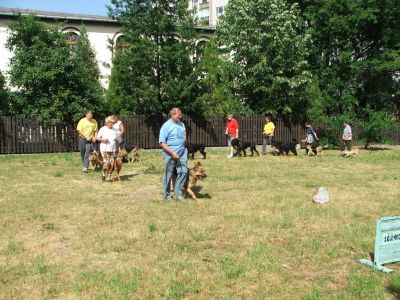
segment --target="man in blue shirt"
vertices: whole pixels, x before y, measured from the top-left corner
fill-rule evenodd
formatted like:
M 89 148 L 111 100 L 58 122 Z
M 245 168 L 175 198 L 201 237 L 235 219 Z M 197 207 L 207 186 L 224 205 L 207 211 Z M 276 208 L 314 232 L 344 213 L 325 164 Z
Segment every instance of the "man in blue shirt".
M 185 146 L 186 136 L 185 125 L 180 121 L 182 117 L 182 111 L 178 108 L 172 108 L 170 112 L 170 119 L 164 123 L 160 130 L 159 143 L 163 150 L 164 164 L 163 187 L 163 194 L 164 200 L 171 200 L 170 191 L 170 183 L 175 168 L 177 171 L 177 176 L 174 189 L 175 193 L 175 198 L 181 201 L 186 201 L 183 195 L 183 190 L 187 175 L 188 170 L 187 167 L 187 151 Z

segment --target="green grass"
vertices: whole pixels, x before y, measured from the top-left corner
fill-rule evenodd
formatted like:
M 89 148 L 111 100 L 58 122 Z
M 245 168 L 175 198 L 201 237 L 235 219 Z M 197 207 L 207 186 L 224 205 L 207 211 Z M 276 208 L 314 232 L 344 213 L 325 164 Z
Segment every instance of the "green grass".
M 196 191 L 200 198 L 198 202 L 191 200 L 187 203 L 162 201 L 161 182 L 163 164 L 161 154 L 155 151 L 142 153 L 143 163 L 123 164 L 121 182 L 102 182 L 100 171 L 81 172 L 79 154 L 60 154 L 0 156 L 0 299 L 232 299 L 400 299 L 400 265 L 389 265 L 397 272 L 390 274 L 378 273 L 358 263 L 359 258 L 368 258 L 368 253 L 374 251 L 375 220 L 380 216 L 399 215 L 400 191 L 400 148 L 378 151 L 361 151 L 359 158 L 341 159 L 336 151 L 326 151 L 322 157 L 278 157 L 270 156 L 227 159 L 225 150 L 208 150 L 207 160 L 201 160 L 207 171 L 208 177 Z M 312 193 L 323 184 L 330 193 L 330 203 L 318 206 L 311 201 Z

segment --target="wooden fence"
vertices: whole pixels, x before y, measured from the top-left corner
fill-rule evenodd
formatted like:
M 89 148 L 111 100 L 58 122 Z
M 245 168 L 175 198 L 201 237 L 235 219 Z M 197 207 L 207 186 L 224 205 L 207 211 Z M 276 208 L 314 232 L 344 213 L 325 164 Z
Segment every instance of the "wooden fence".
M 0 117 L 0 154 L 44 153 L 55 152 L 65 152 L 78 151 L 78 136 L 76 130 L 76 124 L 71 124 L 71 126 L 42 126 L 35 120 L 22 117 Z M 213 116 L 207 118 L 196 116 L 189 116 L 185 115 L 182 120 L 185 123 L 187 132 L 187 139 L 193 143 L 202 143 L 208 146 L 226 146 L 225 129 L 225 118 Z M 159 148 L 158 141 L 159 130 L 165 120 L 161 117 L 148 117 L 143 115 L 139 115 L 134 117 L 122 118 L 126 128 L 124 138 L 127 144 L 135 144 L 145 149 L 152 149 Z M 252 116 L 239 117 L 240 138 L 244 140 L 255 141 L 260 145 L 262 142 L 262 129 L 264 124 L 264 120 L 263 116 L 257 115 Z M 275 140 L 285 141 L 294 138 L 299 140 L 305 137 L 305 129 L 303 124 L 296 124 L 279 120 L 275 120 L 276 131 Z M 400 132 L 396 131 L 384 134 L 396 144 L 400 144 Z M 315 124 L 317 127 L 324 128 L 324 124 Z M 356 138 L 360 130 L 354 129 Z M 334 133 L 339 139 L 341 131 Z M 353 142 L 357 145 L 357 139 Z

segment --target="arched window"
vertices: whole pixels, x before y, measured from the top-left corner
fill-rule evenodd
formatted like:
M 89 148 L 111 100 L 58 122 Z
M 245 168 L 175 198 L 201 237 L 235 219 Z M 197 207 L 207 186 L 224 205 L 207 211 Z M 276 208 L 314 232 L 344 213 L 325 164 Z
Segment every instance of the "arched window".
M 67 44 L 69 48 L 70 54 L 71 57 L 75 57 L 77 49 L 77 41 L 79 36 L 77 33 L 73 32 L 69 32 L 67 33 L 68 37 L 67 40 Z
M 120 35 L 115 39 L 114 48 L 116 50 L 120 50 L 125 51 L 129 46 L 128 42 L 127 42 L 125 37 L 123 36 L 125 35 Z
M 196 57 L 197 59 L 201 59 L 203 57 L 206 44 L 209 41 L 205 39 L 201 39 L 203 40 L 198 41 L 196 47 Z

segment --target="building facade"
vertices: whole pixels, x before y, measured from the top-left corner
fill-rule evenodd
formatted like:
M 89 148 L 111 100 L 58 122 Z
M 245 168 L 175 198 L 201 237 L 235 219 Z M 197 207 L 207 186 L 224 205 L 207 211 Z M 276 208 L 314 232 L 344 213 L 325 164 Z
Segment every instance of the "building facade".
M 189 0 L 189 9 L 194 9 L 197 17 L 199 26 L 204 26 L 215 27 L 217 25 L 218 19 L 224 12 L 227 5 L 229 1 L 227 0 Z
M 9 62 L 12 54 L 5 46 L 8 36 L 8 28 L 11 22 L 15 22 L 16 18 L 15 13 L 28 14 L 34 14 L 43 22 L 50 25 L 58 26 L 61 31 L 68 34 L 68 39 L 66 42 L 72 51 L 83 27 L 85 28 L 90 42 L 96 54 L 96 59 L 98 63 L 101 74 L 101 82 L 104 87 L 108 88 L 109 78 L 111 72 L 113 53 L 119 42 L 123 36 L 121 32 L 120 24 L 114 19 L 104 16 L 64 13 L 44 11 L 22 10 L 18 10 L 0 7 L 0 70 L 5 76 L 8 72 L 9 68 Z M 201 47 L 203 47 L 215 30 L 215 26 L 211 24 L 216 24 L 217 13 L 212 14 L 212 10 L 216 12 L 216 5 L 222 5 L 221 3 L 228 2 L 221 0 L 212 0 L 210 1 L 198 0 L 197 6 L 202 5 L 202 13 L 205 19 L 206 14 L 204 8 L 207 1 L 208 12 L 209 20 L 214 21 L 209 23 L 201 22 L 197 28 L 197 39 L 196 43 Z M 189 0 L 190 7 L 196 1 Z

